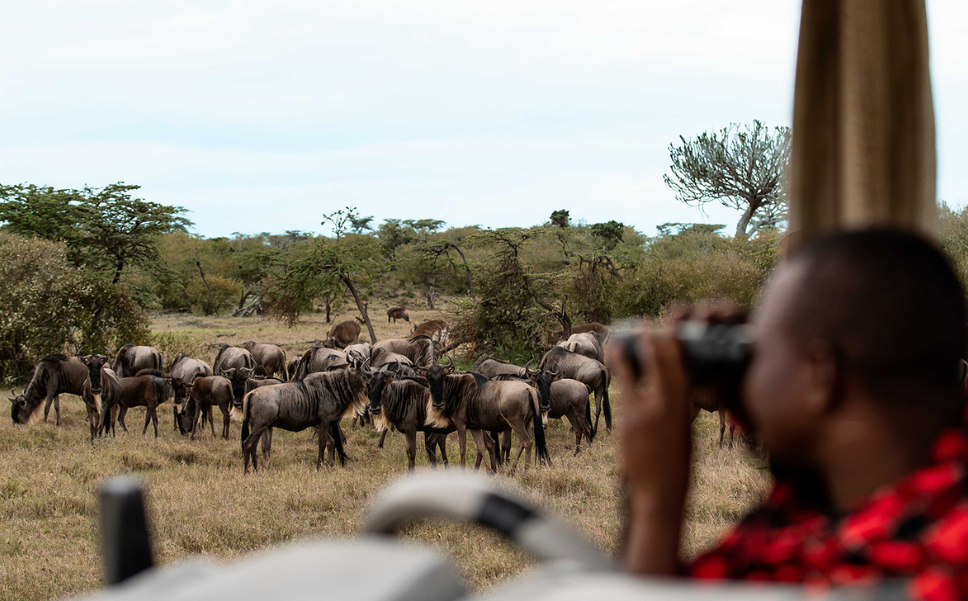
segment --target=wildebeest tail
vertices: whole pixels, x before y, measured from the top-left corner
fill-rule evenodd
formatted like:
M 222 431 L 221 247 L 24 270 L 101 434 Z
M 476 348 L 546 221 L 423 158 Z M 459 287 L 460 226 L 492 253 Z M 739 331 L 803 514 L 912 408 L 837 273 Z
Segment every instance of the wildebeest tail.
M 603 412 L 606 419 L 606 424 L 611 424 L 611 411 L 608 390 L 609 384 L 607 371 L 603 370 L 601 375 L 603 390 Z
M 589 428 L 590 434 L 589 442 L 591 442 L 594 438 L 595 433 L 592 427 L 591 411 L 590 408 L 591 403 L 586 394 L 585 401 L 585 418 Z
M 345 466 L 345 462 L 348 457 L 343 447 L 342 434 L 339 429 L 339 421 L 335 421 L 330 424 L 330 434 L 334 441 L 335 450 L 339 458 L 340 464 L 341 466 Z
M 493 430 L 488 433 L 494 445 L 496 456 L 497 465 L 503 465 L 504 455 L 499 438 L 499 434 Z
M 251 392 L 243 397 L 242 418 L 243 419 L 241 429 L 241 442 L 243 450 L 243 454 L 245 452 L 244 447 L 245 442 L 249 434 L 249 422 L 248 415 L 249 399 Z
M 552 465 L 546 442 L 544 427 L 540 406 L 536 391 L 531 395 L 534 414 L 534 429 L 535 441 L 537 452 L 537 458 L 544 461 L 548 466 Z

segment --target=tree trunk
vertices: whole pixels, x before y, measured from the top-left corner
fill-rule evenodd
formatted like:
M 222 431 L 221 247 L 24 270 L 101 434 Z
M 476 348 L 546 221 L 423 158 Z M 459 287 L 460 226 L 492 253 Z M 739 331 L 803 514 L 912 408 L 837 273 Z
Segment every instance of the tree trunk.
M 754 202 L 750 202 L 749 206 L 738 221 L 736 231 L 736 236 L 739 237 L 748 238 L 749 234 L 747 230 L 755 212 L 760 206 L 761 203 Z
M 464 254 L 460 248 L 452 242 L 449 246 L 455 250 L 458 253 L 462 260 L 465 268 L 467 283 L 468 283 L 469 293 L 473 298 L 474 295 L 474 288 L 471 271 L 469 267 L 466 259 Z
M 209 311 L 205 314 L 212 315 L 217 312 L 217 308 L 212 290 L 205 277 L 204 272 L 199 259 L 196 257 L 195 261 L 199 271 L 201 279 L 206 288 L 209 299 Z
M 325 316 L 326 322 L 328 325 L 331 321 L 331 314 L 332 306 L 330 298 L 327 298 L 325 302 Z
M 118 284 L 120 280 L 122 273 L 124 265 L 124 259 L 123 255 L 116 256 L 116 271 L 111 284 Z
M 339 279 L 344 283 L 351 294 L 363 318 L 371 340 L 371 344 L 376 344 L 377 338 L 369 317 L 367 310 L 367 303 L 363 302 L 351 280 L 348 276 L 343 276 Z

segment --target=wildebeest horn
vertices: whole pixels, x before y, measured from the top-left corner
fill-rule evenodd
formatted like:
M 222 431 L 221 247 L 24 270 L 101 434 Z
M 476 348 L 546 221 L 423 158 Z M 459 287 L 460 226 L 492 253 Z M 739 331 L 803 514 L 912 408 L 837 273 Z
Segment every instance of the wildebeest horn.
M 556 365 L 554 369 L 549 369 L 548 371 L 554 376 L 555 376 L 559 375 L 561 371 L 560 369 L 560 365 Z
M 526 372 L 530 372 L 530 366 L 534 361 L 534 359 L 532 357 L 526 364 L 525 368 Z
M 449 363 L 446 365 L 441 364 L 442 367 L 452 367 L 453 365 L 453 360 L 449 355 L 445 354 L 444 353 L 443 357 L 448 359 Z

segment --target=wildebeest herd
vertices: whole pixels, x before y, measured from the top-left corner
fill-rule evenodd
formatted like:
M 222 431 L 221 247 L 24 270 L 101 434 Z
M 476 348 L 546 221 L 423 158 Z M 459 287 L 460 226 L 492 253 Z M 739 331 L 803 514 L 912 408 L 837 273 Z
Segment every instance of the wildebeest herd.
M 450 433 L 457 432 L 461 466 L 465 465 L 467 432 L 471 434 L 477 450 L 476 468 L 486 458 L 486 468 L 492 471 L 511 459 L 512 432 L 519 444 L 510 469 L 516 469 L 523 453 L 527 470 L 534 450 L 537 460 L 551 464 L 544 435 L 548 418 L 567 418 L 575 434 L 575 454 L 594 439 L 602 412 L 609 432 L 613 423 L 608 395 L 609 373 L 604 364 L 603 347 L 609 336 L 608 327 L 595 323 L 573 328 L 573 333 L 548 351 L 532 370 L 533 360 L 522 366 L 483 356 L 470 372 L 456 369 L 451 358 L 441 352 L 448 339 L 447 323 L 436 320 L 417 325 L 409 338 L 382 340 L 373 345 L 359 342 L 360 325 L 351 320 L 333 326 L 324 341 L 289 360 L 281 346 L 250 341 L 238 346 L 222 345 L 212 365 L 180 352 L 164 371 L 162 354 L 152 347 L 127 344 L 114 353 L 69 356 L 54 353 L 39 361 L 26 388 L 11 398 L 13 423 L 23 425 L 40 418 L 41 404 L 45 422 L 53 405 L 56 423 L 60 424 L 59 394 L 78 394 L 85 403 L 91 438 L 115 435 L 116 422 L 127 432 L 124 419 L 129 407 L 146 407 L 142 436 L 152 424 L 158 437 L 158 406 L 169 402 L 173 407 L 173 428 L 193 439 L 207 420 L 214 438 L 213 407 L 222 413 L 221 437 L 228 440 L 232 414 L 242 419 L 241 438 L 244 470 L 259 468 L 258 445 L 263 465 L 269 465 L 273 428 L 295 431 L 313 429 L 318 443 L 317 467 L 345 461 L 343 419 L 369 424 L 381 431 L 380 448 L 388 432 L 395 430 L 405 434 L 409 470 L 415 467 L 417 432 L 422 432 L 429 463 L 436 466 L 438 449 L 447 465 L 446 439 Z M 410 320 L 404 308 L 392 307 L 387 317 Z M 594 395 L 594 421 L 589 397 Z

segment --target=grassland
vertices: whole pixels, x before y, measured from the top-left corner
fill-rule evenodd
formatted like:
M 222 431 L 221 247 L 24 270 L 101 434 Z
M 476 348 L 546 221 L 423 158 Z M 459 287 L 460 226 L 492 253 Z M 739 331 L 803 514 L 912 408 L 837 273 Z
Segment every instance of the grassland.
M 346 467 L 314 471 L 316 449 L 308 433 L 275 433 L 272 469 L 242 477 L 238 422 L 233 422 L 230 441 L 214 440 L 208 432 L 193 442 L 172 431 L 170 410 L 160 411 L 163 426 L 158 440 L 135 433 L 89 443 L 81 399 L 62 396 L 62 426 L 42 423 L 15 428 L 8 419 L 0 421 L 0 513 L 5 528 L 0 529 L 0 600 L 53 599 L 98 587 L 101 576 L 97 532 L 96 488 L 107 476 L 134 471 L 145 481 L 157 560 L 167 564 L 197 553 L 228 560 L 250 551 L 300 537 L 350 537 L 361 531 L 365 506 L 372 493 L 391 480 L 404 475 L 406 463 L 403 435 L 390 435 L 385 449 L 376 449 L 379 434 L 371 429 L 347 429 L 347 451 L 352 460 Z M 614 439 L 605 434 L 577 457 L 572 456 L 573 436 L 564 422 L 550 424 L 549 443 L 554 467 L 534 469 L 508 477 L 541 505 L 562 518 L 607 550 L 617 548 L 620 525 Z M 685 553 L 691 556 L 711 543 L 761 497 L 769 483 L 761 457 L 745 449 L 721 450 L 717 447 L 718 419 L 705 413 L 695 424 L 695 475 L 687 517 Z M 197 318 L 188 316 L 156 318 L 154 326 L 168 361 L 179 349 L 210 360 L 217 350 L 211 344 L 243 342 L 250 339 L 285 344 L 290 353 L 307 347 L 301 342 L 324 338 L 327 327 L 316 314 L 291 330 L 260 319 Z M 438 548 L 453 559 L 473 587 L 486 587 L 528 568 L 529 560 L 495 536 L 477 529 L 441 523 L 421 523 L 405 532 L 409 539 Z M 387 324 L 378 320 L 375 324 L 379 338 L 406 335 L 407 323 Z M 415 320 L 446 316 L 446 305 L 442 312 L 411 312 Z M 616 421 L 623 419 L 621 397 L 612 389 Z M 127 423 L 138 424 L 143 411 L 135 408 Z M 451 459 L 455 458 L 456 441 L 452 436 Z M 426 458 L 418 455 L 418 468 L 426 465 Z

